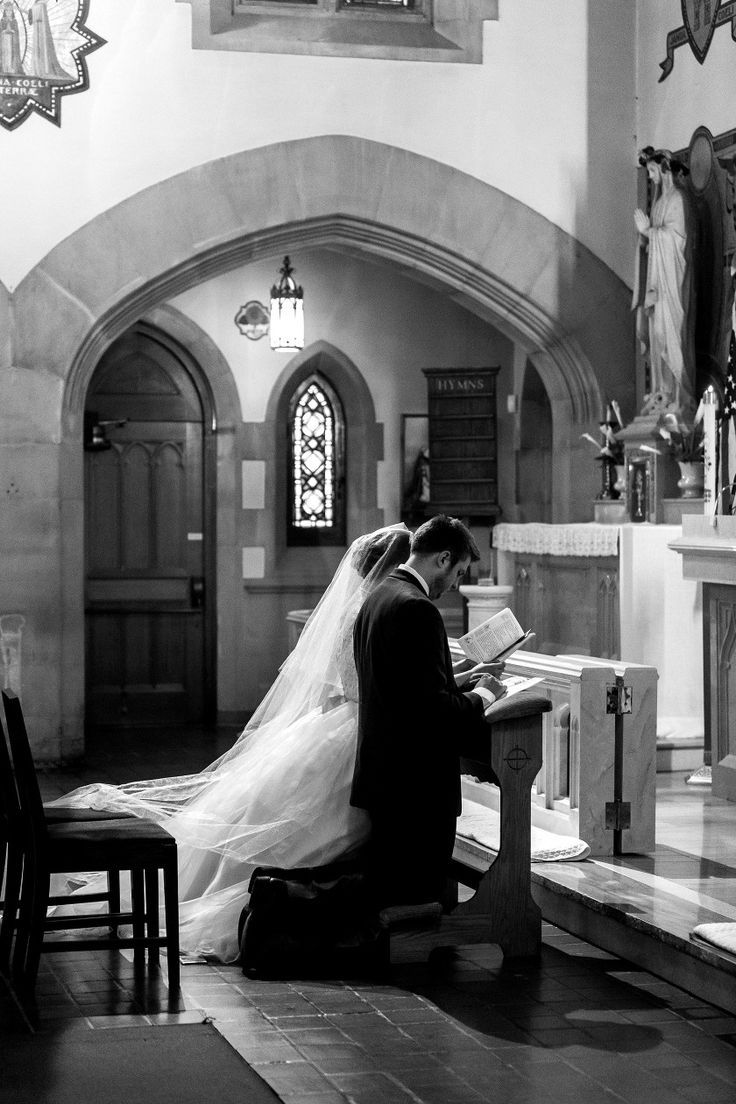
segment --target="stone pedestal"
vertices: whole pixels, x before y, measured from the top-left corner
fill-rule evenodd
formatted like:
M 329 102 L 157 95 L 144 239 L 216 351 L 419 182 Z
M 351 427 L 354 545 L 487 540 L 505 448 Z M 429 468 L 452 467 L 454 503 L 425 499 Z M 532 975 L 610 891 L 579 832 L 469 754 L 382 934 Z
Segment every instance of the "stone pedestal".
M 704 498 L 693 498 L 689 499 L 679 497 L 675 498 L 663 498 L 663 520 L 665 524 L 679 525 L 682 524 L 682 518 L 686 515 L 696 514 L 700 516 L 704 515 Z
M 701 588 L 696 581 L 683 578 L 680 558 L 671 549 L 671 545 L 681 534 L 679 525 L 645 525 L 625 525 L 620 532 L 620 585 L 621 655 L 631 661 L 654 666 L 659 673 L 657 735 L 657 757 L 659 770 L 693 770 L 702 763 L 704 740 L 704 710 L 702 673 L 703 661 Z
M 459 588 L 460 593 L 467 602 L 468 622 L 468 631 L 474 629 L 499 611 L 512 605 L 514 587 L 509 585 L 480 585 L 464 585 Z
M 628 521 L 635 523 L 645 522 L 664 523 L 664 498 L 675 497 L 677 493 L 678 470 L 676 463 L 667 451 L 664 441 L 659 432 L 659 415 L 640 415 L 627 426 L 616 434 L 617 440 L 623 443 L 625 460 L 627 485 L 626 494 Z
M 594 500 L 594 522 L 598 524 L 605 524 L 620 525 L 628 521 L 626 501 L 620 500 L 604 501 L 602 500 Z
M 732 706 L 736 696 L 736 538 L 736 517 L 729 516 L 707 517 L 691 515 L 683 517 L 682 534 L 668 546 L 682 556 L 683 578 L 702 582 L 703 596 L 704 683 L 705 763 L 712 764 L 713 794 L 736 803 L 736 715 Z

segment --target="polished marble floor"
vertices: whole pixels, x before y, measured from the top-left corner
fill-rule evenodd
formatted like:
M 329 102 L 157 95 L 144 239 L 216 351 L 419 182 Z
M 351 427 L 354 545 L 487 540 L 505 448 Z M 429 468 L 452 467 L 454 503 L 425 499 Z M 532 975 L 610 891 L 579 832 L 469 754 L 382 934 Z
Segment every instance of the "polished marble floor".
M 586 1103 L 601 1097 L 612 1102 L 676 1104 L 733 1100 L 736 1089 L 736 1017 L 581 939 L 545 923 L 541 963 L 506 968 L 496 947 L 470 947 L 424 964 L 395 968 L 388 979 L 271 982 L 246 979 L 237 967 L 200 964 L 183 965 L 183 994 L 172 1006 L 163 974 L 139 975 L 124 956 L 99 952 L 45 956 L 39 984 L 38 1044 L 40 1060 L 49 1044 L 73 1048 L 78 1034 L 126 1025 L 158 1025 L 207 1018 L 289 1104 L 395 1104 L 470 1104 L 477 1101 Z M 653 856 L 607 862 L 612 883 L 619 865 L 628 867 L 626 876 L 645 878 L 654 898 L 661 878 L 663 893 L 701 896 L 736 911 L 736 807 L 712 798 L 706 788 L 687 787 L 681 775 L 658 777 L 658 849 Z M 84 770 L 53 771 L 43 776 L 44 795 L 50 798 L 92 778 L 113 781 L 196 770 L 229 746 L 231 735 L 161 734 L 129 742 L 95 738 Z M 0 1051 L 24 1028 L 6 992 L 0 1001 Z
M 540 864 L 535 864 L 534 879 L 545 878 L 562 890 L 587 895 L 590 902 L 617 909 L 620 914 L 626 913 L 632 926 L 657 928 L 670 940 L 686 948 L 692 929 L 698 924 L 719 922 L 736 923 L 736 804 L 712 797 L 709 786 L 691 786 L 686 783 L 687 774 L 658 774 L 657 779 L 656 832 L 657 846 L 652 854 L 588 859 L 585 863 L 556 863 L 546 869 Z

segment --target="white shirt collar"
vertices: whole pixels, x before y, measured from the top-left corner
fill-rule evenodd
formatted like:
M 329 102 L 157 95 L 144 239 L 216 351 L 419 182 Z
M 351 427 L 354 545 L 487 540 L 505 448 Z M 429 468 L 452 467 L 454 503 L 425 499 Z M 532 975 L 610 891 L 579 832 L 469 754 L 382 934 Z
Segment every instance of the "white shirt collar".
M 406 563 L 398 565 L 397 570 L 403 571 L 411 575 L 418 581 L 426 595 L 429 596 L 429 586 L 424 578 L 413 568 Z

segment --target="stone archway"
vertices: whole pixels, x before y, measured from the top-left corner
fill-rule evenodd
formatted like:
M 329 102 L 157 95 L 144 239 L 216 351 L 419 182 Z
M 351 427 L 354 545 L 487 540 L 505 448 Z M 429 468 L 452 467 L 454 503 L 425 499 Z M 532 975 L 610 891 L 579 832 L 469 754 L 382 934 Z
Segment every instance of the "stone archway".
M 45 449 L 45 465 L 56 464 L 59 538 L 44 551 L 45 598 L 39 616 L 54 627 L 44 642 L 49 659 L 58 669 L 56 724 L 78 733 L 82 694 L 79 666 L 83 609 L 81 543 L 74 537 L 79 525 L 82 488 L 80 452 L 84 398 L 94 367 L 106 346 L 134 322 L 164 309 L 159 304 L 205 279 L 261 257 L 277 256 L 297 247 L 325 245 L 380 256 L 410 275 L 417 273 L 516 341 L 535 362 L 552 401 L 559 461 L 567 470 L 556 472 L 555 486 L 561 488 L 556 519 L 567 520 L 574 463 L 565 447 L 573 450 L 580 430 L 599 418 L 603 386 L 620 397 L 634 391 L 627 288 L 606 266 L 570 236 L 513 198 L 445 164 L 379 143 L 338 135 L 281 143 L 216 160 L 152 186 L 92 220 L 53 249 L 23 281 L 12 298 L 12 364 L 17 409 L 35 425 Z M 231 494 L 236 485 L 234 459 L 222 489 Z M 234 389 L 226 365 L 221 368 L 222 395 Z

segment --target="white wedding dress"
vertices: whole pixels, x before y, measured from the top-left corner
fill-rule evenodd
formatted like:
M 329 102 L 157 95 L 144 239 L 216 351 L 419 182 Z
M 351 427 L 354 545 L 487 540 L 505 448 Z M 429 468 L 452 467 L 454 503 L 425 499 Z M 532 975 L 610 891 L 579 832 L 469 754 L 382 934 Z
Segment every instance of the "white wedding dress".
M 263 702 L 232 749 L 200 774 L 120 785 L 93 784 L 57 799 L 55 806 L 107 809 L 148 817 L 164 825 L 177 839 L 179 862 L 180 932 L 182 953 L 233 961 L 238 955 L 237 931 L 240 912 L 248 900 L 249 877 L 257 866 L 297 867 L 325 864 L 354 851 L 368 836 L 368 814 L 349 803 L 357 739 L 357 679 L 352 650 L 352 626 L 365 594 L 408 555 L 408 529 L 394 525 L 358 540 L 352 545 Z M 93 888 L 88 879 L 79 891 Z

